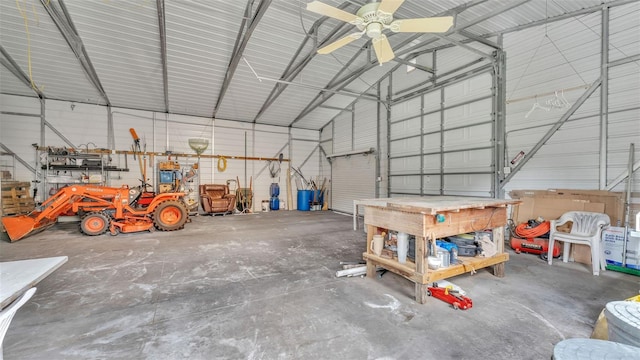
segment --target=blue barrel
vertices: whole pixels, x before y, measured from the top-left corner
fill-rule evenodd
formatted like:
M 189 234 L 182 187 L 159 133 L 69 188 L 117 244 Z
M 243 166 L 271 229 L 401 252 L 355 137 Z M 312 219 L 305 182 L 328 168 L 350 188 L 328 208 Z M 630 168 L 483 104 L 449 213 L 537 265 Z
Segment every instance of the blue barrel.
M 270 188 L 270 196 L 273 197 L 278 197 L 280 193 L 279 183 L 271 183 Z
M 279 210 L 279 198 L 274 196 L 270 198 L 270 210 Z
M 301 211 L 309 211 L 310 209 L 310 202 L 312 201 L 313 191 L 311 190 L 298 190 L 297 197 L 297 209 Z

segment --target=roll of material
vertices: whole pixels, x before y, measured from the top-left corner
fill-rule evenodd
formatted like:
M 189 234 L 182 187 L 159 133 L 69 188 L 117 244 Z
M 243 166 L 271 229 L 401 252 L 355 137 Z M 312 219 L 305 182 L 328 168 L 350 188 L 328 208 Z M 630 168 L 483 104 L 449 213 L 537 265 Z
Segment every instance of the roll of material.
M 614 301 L 606 304 L 605 315 L 607 321 L 609 340 L 611 341 L 638 347 L 640 347 L 640 303 L 633 301 Z
M 605 340 L 573 338 L 561 341 L 555 345 L 553 352 L 553 360 L 598 360 L 602 359 L 619 360 L 636 359 L 640 358 L 640 348 Z
M 347 277 L 364 275 L 367 271 L 367 268 L 365 264 L 364 266 L 351 268 L 349 269 L 340 270 L 336 272 L 336 277 L 342 277 L 347 276 Z

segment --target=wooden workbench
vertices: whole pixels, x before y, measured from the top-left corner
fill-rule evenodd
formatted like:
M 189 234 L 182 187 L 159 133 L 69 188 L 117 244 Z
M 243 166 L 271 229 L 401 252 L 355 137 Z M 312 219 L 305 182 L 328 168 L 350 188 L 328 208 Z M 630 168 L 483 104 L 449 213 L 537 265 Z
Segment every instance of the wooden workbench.
M 430 197 L 398 198 L 361 200 L 360 205 L 364 207 L 364 222 L 367 227 L 367 251 L 362 255 L 367 264 L 367 276 L 375 279 L 376 267 L 378 266 L 402 276 L 415 283 L 415 296 L 417 302 L 422 303 L 426 301 L 427 284 L 439 280 L 487 267 L 493 266 L 494 276 L 504 277 L 504 263 L 510 258 L 504 251 L 504 227 L 507 221 L 507 205 L 518 204 L 520 200 L 514 200 L 444 196 L 428 196 Z M 493 239 L 497 249 L 497 255 L 490 257 L 457 257 L 460 263 L 436 270 L 428 269 L 426 262 L 427 250 L 427 242 L 446 237 L 486 229 L 493 229 Z M 407 233 L 415 236 L 415 262 L 408 260 L 404 264 L 400 264 L 395 257 L 391 259 L 376 256 L 371 249 L 372 236 L 377 233 L 377 228 Z M 437 222 L 438 213 L 444 216 L 444 222 Z

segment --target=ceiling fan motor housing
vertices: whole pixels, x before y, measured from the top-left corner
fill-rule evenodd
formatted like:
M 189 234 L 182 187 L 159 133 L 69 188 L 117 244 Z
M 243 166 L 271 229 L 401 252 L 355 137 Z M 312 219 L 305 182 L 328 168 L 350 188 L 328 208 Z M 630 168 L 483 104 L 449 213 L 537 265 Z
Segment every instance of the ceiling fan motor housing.
M 378 2 L 372 2 L 374 3 L 369 3 L 361 7 L 357 13 L 357 16 L 362 19 L 362 24 L 355 24 L 361 31 L 365 31 L 368 37 L 376 39 L 382 34 L 382 30 L 391 23 L 393 19 L 392 14 L 388 14 L 378 11 L 380 3 Z

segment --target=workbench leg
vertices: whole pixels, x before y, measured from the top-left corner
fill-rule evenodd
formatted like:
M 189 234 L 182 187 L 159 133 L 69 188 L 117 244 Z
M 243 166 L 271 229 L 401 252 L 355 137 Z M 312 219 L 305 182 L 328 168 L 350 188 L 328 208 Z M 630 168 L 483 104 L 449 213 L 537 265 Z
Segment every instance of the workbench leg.
M 500 254 L 504 253 L 504 245 L 505 241 L 504 237 L 505 231 L 504 227 L 498 227 L 492 229 L 493 235 L 493 240 L 496 245 L 497 253 Z M 505 263 L 500 263 L 493 266 L 493 272 L 494 276 L 499 277 L 505 277 Z
M 371 225 L 366 225 L 367 227 L 367 249 L 366 251 L 368 254 L 372 254 L 371 245 L 374 234 L 375 235 L 376 231 L 376 227 Z M 371 262 L 372 261 L 367 260 L 367 277 L 370 278 L 374 279 L 376 276 L 376 265 Z
M 416 300 L 419 304 L 423 304 L 426 303 L 427 296 L 426 294 L 428 286 L 425 284 L 415 283 L 415 296 Z
M 505 263 L 498 263 L 500 264 L 493 265 L 493 275 L 500 278 L 505 276 Z

